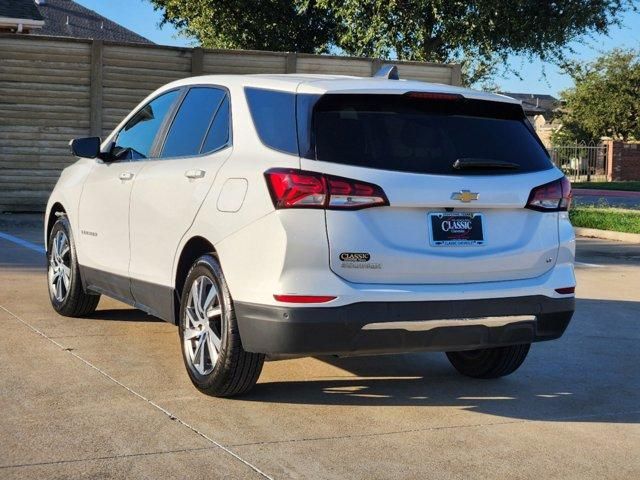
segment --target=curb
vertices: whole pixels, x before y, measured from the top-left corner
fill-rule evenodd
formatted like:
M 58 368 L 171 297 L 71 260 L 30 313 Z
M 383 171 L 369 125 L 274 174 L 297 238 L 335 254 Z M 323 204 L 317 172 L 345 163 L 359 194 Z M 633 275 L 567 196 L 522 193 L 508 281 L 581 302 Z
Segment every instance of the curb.
M 640 234 L 621 232 L 578 227 L 574 227 L 576 236 L 594 238 L 605 239 L 623 242 L 636 243 L 640 244 Z

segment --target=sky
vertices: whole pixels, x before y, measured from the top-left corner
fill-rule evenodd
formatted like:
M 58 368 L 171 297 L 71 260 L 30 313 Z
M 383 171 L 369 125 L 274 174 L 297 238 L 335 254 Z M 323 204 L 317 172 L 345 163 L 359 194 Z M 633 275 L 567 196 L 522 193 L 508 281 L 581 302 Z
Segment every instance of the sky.
M 79 3 L 128 28 L 158 44 L 178 46 L 194 46 L 193 40 L 180 37 L 175 29 L 170 24 L 160 28 L 161 14 L 155 11 L 147 0 L 75 0 Z M 508 62 L 511 68 L 519 72 L 522 78 L 520 79 L 513 75 L 505 77 L 496 77 L 495 82 L 502 91 L 517 93 L 529 93 L 558 95 L 561 90 L 571 87 L 571 79 L 552 64 L 542 62 L 538 60 L 531 61 L 523 56 L 511 56 Z M 608 36 L 601 35 L 590 38 L 584 38 L 569 45 L 575 50 L 575 58 L 587 61 L 612 48 L 633 48 L 640 49 L 640 13 L 629 12 L 623 16 L 623 27 L 613 27 Z

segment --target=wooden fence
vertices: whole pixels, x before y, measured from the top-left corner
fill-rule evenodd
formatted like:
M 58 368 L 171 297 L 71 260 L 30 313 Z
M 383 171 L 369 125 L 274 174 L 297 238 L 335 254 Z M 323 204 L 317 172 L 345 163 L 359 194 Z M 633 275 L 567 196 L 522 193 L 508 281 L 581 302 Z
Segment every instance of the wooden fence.
M 106 136 L 133 107 L 152 91 L 165 83 L 188 76 L 207 74 L 282 73 L 326 73 L 371 76 L 383 63 L 378 59 L 254 51 L 211 50 L 109 42 L 52 37 L 0 34 L 0 211 L 42 211 L 62 168 L 75 161 L 67 149 L 70 138 L 93 135 Z M 396 62 L 402 78 L 460 85 L 460 66 L 414 62 Z

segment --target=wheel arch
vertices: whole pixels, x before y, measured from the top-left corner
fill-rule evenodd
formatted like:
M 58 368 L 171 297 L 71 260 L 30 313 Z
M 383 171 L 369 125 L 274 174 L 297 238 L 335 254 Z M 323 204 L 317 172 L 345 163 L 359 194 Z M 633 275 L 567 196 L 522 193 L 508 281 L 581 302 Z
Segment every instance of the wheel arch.
M 182 291 L 188 273 L 195 260 L 203 255 L 208 254 L 218 255 L 212 243 L 202 236 L 194 236 L 187 241 L 182 249 L 175 269 L 174 286 L 174 293 L 175 297 L 174 306 L 174 323 L 178 324 Z
M 58 218 L 57 214 L 61 213 L 67 215 L 66 209 L 64 207 L 60 202 L 55 202 L 51 207 L 48 213 L 46 228 L 45 237 L 45 251 L 48 250 L 49 239 L 51 231 Z

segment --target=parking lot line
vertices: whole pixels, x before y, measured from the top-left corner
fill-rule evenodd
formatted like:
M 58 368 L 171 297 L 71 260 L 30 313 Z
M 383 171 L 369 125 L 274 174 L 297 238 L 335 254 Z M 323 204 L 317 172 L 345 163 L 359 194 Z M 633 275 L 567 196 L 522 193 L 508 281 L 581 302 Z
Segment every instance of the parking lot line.
M 591 268 L 599 268 L 604 267 L 604 265 L 589 263 L 588 263 L 576 261 L 574 262 L 575 266 L 577 266 Z
M 116 384 L 163 413 L 172 420 L 177 422 L 211 443 L 248 467 L 267 480 L 274 480 L 273 478 L 245 459 L 233 451 L 208 436 L 204 433 L 178 417 L 166 409 L 116 379 L 103 370 L 84 358 L 47 335 L 43 332 L 0 304 L 0 308 L 8 314 L 36 333 L 82 362 Z
M 26 248 L 39 253 L 44 253 L 45 249 L 41 246 L 27 241 L 9 234 L 0 231 L 0 238 L 4 239 L 8 241 Z

